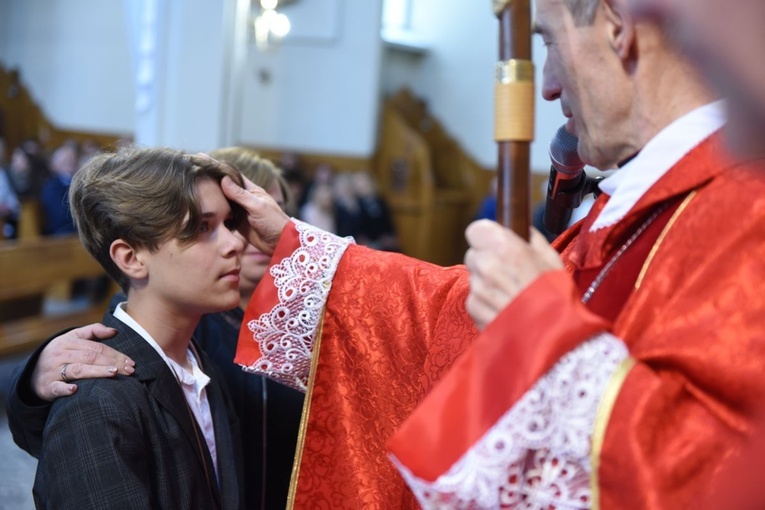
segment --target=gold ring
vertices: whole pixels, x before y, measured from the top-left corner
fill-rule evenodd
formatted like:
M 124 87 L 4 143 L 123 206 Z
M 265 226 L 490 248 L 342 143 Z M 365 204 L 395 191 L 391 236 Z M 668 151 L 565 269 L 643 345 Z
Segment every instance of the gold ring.
M 62 365 L 62 367 L 60 373 L 61 380 L 66 383 L 70 382 L 66 375 L 66 370 L 69 364 L 70 363 L 66 363 Z

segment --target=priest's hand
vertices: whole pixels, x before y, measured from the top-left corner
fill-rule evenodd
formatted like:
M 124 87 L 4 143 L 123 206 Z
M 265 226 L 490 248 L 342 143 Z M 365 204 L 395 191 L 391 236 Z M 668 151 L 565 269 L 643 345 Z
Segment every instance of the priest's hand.
M 470 247 L 465 256 L 465 263 L 471 274 L 470 281 L 470 292 L 466 304 L 467 310 L 479 329 L 483 329 L 496 318 L 499 313 L 529 285 L 545 272 L 562 269 L 563 265 L 558 254 L 537 230 L 532 229 L 530 242 L 526 241 L 511 231 L 490 220 L 480 220 L 471 224 L 465 232 Z
M 78 387 L 71 382 L 78 379 L 112 377 L 118 373 L 128 375 L 133 374 L 135 363 L 130 358 L 100 342 L 93 341 L 93 339 L 105 339 L 114 336 L 116 330 L 97 323 L 72 330 L 53 339 L 41 352 L 31 376 L 32 391 L 42 400 L 52 401 L 59 397 L 72 395 Z
M 273 255 L 274 250 L 284 228 L 289 223 L 289 218 L 276 201 L 266 191 L 243 176 L 245 188 L 240 187 L 228 177 L 224 177 L 221 184 L 223 192 L 227 198 L 235 202 L 244 208 L 247 214 L 247 224 L 241 227 L 240 231 L 245 238 L 261 252 Z

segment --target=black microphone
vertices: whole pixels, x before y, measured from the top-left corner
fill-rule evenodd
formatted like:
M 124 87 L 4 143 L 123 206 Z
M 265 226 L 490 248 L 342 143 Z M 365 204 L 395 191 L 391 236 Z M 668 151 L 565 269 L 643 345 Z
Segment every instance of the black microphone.
M 586 175 L 583 170 L 585 165 L 580 158 L 577 151 L 578 141 L 577 137 L 567 132 L 564 125 L 559 128 L 550 144 L 549 152 L 552 164 L 550 171 L 544 215 L 544 226 L 550 233 L 559 234 L 567 227 L 574 209 L 579 206 L 584 195 L 587 182 Z

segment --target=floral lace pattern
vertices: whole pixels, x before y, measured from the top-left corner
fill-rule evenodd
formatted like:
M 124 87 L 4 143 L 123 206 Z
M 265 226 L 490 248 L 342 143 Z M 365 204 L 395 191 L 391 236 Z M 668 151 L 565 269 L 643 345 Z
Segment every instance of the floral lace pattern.
M 309 373 L 314 339 L 339 261 L 348 246 L 354 241 L 350 238 L 342 238 L 302 222 L 292 219 L 299 234 L 300 248 L 270 269 L 278 295 L 279 304 L 255 320 L 250 321 L 247 325 L 263 356 L 248 367 L 243 367 L 245 371 L 262 375 L 305 392 Z
M 395 463 L 424 508 L 474 508 L 579 509 L 590 508 L 590 462 L 591 436 L 601 398 L 614 372 L 629 355 L 625 345 L 611 334 L 601 334 L 567 354 L 541 379 L 459 460 L 433 483 L 417 478 L 394 458 Z

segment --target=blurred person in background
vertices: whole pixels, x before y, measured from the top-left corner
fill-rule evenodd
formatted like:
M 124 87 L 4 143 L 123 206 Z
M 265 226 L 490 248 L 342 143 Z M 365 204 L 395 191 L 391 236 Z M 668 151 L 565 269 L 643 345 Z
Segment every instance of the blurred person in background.
M 50 235 L 71 234 L 77 231 L 69 208 L 68 199 L 69 188 L 73 177 L 78 168 L 78 157 L 76 145 L 66 142 L 52 153 L 50 163 L 51 177 L 43 184 L 40 196 L 40 202 L 44 215 L 43 235 Z
M 400 251 L 398 240 L 389 206 L 378 192 L 372 176 L 367 171 L 360 171 L 352 174 L 352 180 L 353 190 L 357 198 L 360 215 L 360 225 L 356 240 L 359 244 L 386 251 Z
M 6 159 L 5 161 L 6 147 L 5 140 L 0 137 L 0 239 L 12 239 L 16 237 L 17 233 L 18 220 L 20 211 L 20 206 L 18 198 L 11 184 L 9 174 L 6 168 Z
M 337 229 L 335 215 L 335 204 L 333 190 L 331 184 L 322 182 L 315 182 L 311 187 L 307 201 L 300 210 L 300 219 L 307 223 L 318 227 L 329 232 L 335 233 Z
M 353 187 L 352 178 L 351 174 L 343 172 L 335 176 L 332 185 L 335 207 L 335 214 L 336 234 L 343 237 L 350 236 L 357 238 L 361 230 L 361 212 L 357 195 Z
M 40 156 L 36 156 L 30 153 L 24 148 L 26 146 L 15 147 L 11 155 L 8 167 L 8 173 L 11 184 L 13 188 L 20 200 L 34 199 L 38 199 L 41 190 L 44 182 L 49 178 L 49 172 L 47 162 Z

